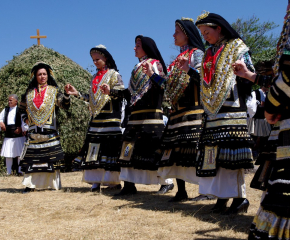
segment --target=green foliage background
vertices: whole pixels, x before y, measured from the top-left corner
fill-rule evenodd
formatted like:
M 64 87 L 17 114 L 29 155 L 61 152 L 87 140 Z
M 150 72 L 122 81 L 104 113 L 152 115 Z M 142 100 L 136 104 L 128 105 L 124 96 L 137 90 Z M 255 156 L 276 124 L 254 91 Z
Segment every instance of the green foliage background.
M 88 92 L 90 82 L 92 75 L 87 71 L 67 57 L 53 50 L 40 45 L 34 45 L 16 56 L 11 60 L 7 62 L 9 63 L 0 69 L 0 111 L 2 111 L 7 104 L 7 98 L 9 94 L 17 94 L 20 100 L 22 94 L 24 93 L 30 80 L 31 70 L 33 66 L 36 62 L 42 61 L 50 65 L 53 69 L 54 75 L 60 90 L 63 92 L 66 83 L 71 83 L 78 90 L 82 92 Z M 66 158 L 72 158 L 78 153 L 82 146 L 85 137 L 90 115 L 89 114 L 88 108 L 85 103 L 71 96 L 71 106 L 68 112 L 60 109 L 58 113 L 58 118 L 59 130 L 61 137 L 61 144 L 66 154 Z M 2 145 L 0 141 L 0 149 Z

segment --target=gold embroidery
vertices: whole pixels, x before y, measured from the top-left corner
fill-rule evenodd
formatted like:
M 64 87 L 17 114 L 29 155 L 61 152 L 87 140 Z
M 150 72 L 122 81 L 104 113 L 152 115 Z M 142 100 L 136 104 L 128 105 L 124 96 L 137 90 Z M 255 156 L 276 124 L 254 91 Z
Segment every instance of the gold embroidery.
M 117 118 L 112 118 L 114 119 L 104 119 L 92 120 L 92 123 L 99 123 L 102 122 L 100 123 L 107 122 L 121 122 L 121 120 Z
M 91 112 L 94 118 L 100 113 L 105 104 L 111 100 L 110 96 L 102 93 L 100 88 L 99 87 L 94 95 L 93 91 L 91 86 L 90 91 L 90 95 L 89 104 Z M 114 86 L 118 81 L 116 71 L 113 69 L 111 69 L 107 71 L 107 72 L 103 77 L 99 85 L 100 86 L 105 83 L 109 85 L 112 90 Z M 104 110 L 103 112 L 107 113 L 111 113 L 112 111 L 112 109 L 109 110 L 111 111 Z
M 202 170 L 212 170 L 216 169 L 216 164 L 217 150 L 217 146 L 211 147 L 213 146 L 205 146 L 205 153 L 204 160 L 202 168 Z
M 212 122 L 207 122 L 206 124 L 206 128 L 211 128 L 220 126 L 233 125 L 247 125 L 247 119 L 222 119 L 224 120 L 219 120 Z
M 100 144 L 98 143 L 99 144 L 95 143 L 89 143 L 89 147 L 88 152 L 86 159 L 86 162 L 97 161 L 98 157 L 98 153 L 100 148 Z
M 234 75 L 233 70 L 231 66 L 241 55 L 248 51 L 248 47 L 245 45 L 241 39 L 235 39 L 229 41 L 225 46 L 221 53 L 216 66 L 215 73 L 211 82 L 208 86 L 204 80 L 204 67 L 201 68 L 201 94 L 200 98 L 205 110 L 209 115 L 213 115 L 217 114 L 219 110 L 224 103 L 235 81 L 236 76 Z M 203 63 L 207 54 L 204 54 Z
M 134 144 L 134 142 L 130 142 L 124 141 L 122 147 L 122 149 L 120 159 L 123 160 L 130 161 L 133 151 L 135 142 Z
M 113 106 L 111 100 L 109 105 L 110 107 L 110 109 L 108 110 L 104 110 L 104 109 L 99 112 L 102 113 L 113 113 Z
M 272 96 L 271 91 L 269 91 L 267 96 L 269 101 L 276 107 L 277 107 L 281 104 Z
M 134 111 L 130 114 L 134 115 L 132 114 L 144 113 L 153 112 L 157 112 L 162 113 L 162 110 L 158 109 L 147 109 L 143 110 Z
M 49 119 L 52 115 L 55 107 L 55 103 L 57 94 L 57 89 L 54 87 L 49 85 L 47 88 L 44 98 L 43 102 L 38 110 L 33 101 L 35 95 L 35 91 L 34 90 L 30 91 L 27 95 L 27 110 L 29 121 L 33 123 L 39 127 L 43 126 Z
M 277 150 L 277 160 L 281 160 L 283 159 L 290 158 L 290 146 L 285 146 L 281 147 L 278 147 Z
M 200 109 L 196 110 L 193 110 L 184 112 L 174 116 L 170 117 L 170 120 L 173 120 L 180 117 L 193 114 L 200 114 L 204 113 L 204 110 Z

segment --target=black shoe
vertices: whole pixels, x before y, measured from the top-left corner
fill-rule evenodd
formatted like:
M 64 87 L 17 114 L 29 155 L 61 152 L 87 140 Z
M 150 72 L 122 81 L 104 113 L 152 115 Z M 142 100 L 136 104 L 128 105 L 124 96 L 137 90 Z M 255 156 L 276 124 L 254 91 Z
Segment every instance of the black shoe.
M 212 213 L 221 213 L 226 209 L 227 201 L 228 203 L 229 199 L 220 199 L 218 198 L 216 203 L 214 207 L 211 210 Z
M 247 213 L 248 208 L 250 204 L 248 200 L 245 198 L 241 203 L 237 205 L 237 204 L 234 203 L 235 199 L 234 198 L 233 202 L 230 207 L 227 211 L 222 214 L 224 215 L 228 215 L 242 213 Z
M 25 194 L 30 192 L 34 192 L 35 189 L 33 188 L 26 187 L 22 193 Z
M 184 192 L 177 192 L 175 196 L 168 201 L 170 202 L 179 202 L 187 200 L 188 198 L 187 192 L 186 191 Z
M 116 196 L 122 196 L 126 195 L 135 194 L 137 193 L 137 190 L 135 186 L 130 187 L 132 186 L 128 187 L 124 187 L 119 193 L 113 195 Z
M 190 199 L 190 201 L 200 201 L 209 200 L 213 200 L 217 198 L 209 195 L 200 195 L 194 198 Z
M 174 184 L 172 183 L 173 184 L 165 185 L 161 185 L 160 190 L 159 188 L 158 192 L 155 193 L 158 194 L 164 194 L 173 189 L 174 188 Z
M 91 188 L 90 191 L 93 192 L 98 192 L 99 194 L 100 190 L 100 184 L 99 186 L 95 188 Z

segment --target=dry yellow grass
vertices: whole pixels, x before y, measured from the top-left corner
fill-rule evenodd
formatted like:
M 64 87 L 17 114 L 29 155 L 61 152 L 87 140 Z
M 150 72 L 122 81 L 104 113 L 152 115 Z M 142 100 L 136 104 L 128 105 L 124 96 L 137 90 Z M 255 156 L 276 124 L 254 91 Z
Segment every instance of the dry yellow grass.
M 217 214 L 210 214 L 209 210 L 216 201 L 196 202 L 168 203 L 169 199 L 176 194 L 176 187 L 168 194 L 161 196 L 154 195 L 160 186 L 152 186 L 137 185 L 138 194 L 117 199 L 112 195 L 120 190 L 104 191 L 100 193 L 89 193 L 90 185 L 81 182 L 81 172 L 62 173 L 62 181 L 63 189 L 59 191 L 41 190 L 27 194 L 22 194 L 21 177 L 0 177 L 0 239 L 130 239 L 149 239 L 153 240 L 170 239 L 246 239 L 250 225 L 259 205 L 261 192 L 250 188 L 249 184 L 254 174 L 246 174 L 248 198 L 251 204 L 247 214 L 235 216 L 224 216 Z M 188 183 L 186 187 L 190 198 L 198 195 L 198 187 Z

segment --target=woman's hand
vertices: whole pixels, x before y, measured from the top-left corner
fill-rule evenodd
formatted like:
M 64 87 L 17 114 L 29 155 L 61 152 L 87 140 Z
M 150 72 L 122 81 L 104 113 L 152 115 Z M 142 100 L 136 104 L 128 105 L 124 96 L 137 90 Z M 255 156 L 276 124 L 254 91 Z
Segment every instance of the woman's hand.
M 273 124 L 277 123 L 280 119 L 281 118 L 281 114 L 271 114 L 266 111 L 265 112 L 265 117 L 267 121 L 269 124 Z
M 187 73 L 190 69 L 189 65 L 188 64 L 188 58 L 184 57 L 185 56 L 181 56 L 175 61 L 177 61 L 176 64 L 177 68 L 186 72 Z
M 236 62 L 232 64 L 233 70 L 235 75 L 239 76 L 239 77 L 247 79 L 253 82 L 255 82 L 255 79 L 257 74 L 250 72 L 243 61 L 239 60 L 236 61 Z
M 65 89 L 66 93 L 70 95 L 74 95 L 77 96 L 78 95 L 78 91 L 74 88 L 76 87 L 74 87 L 70 84 L 69 83 L 65 85 Z
M 151 63 L 147 62 L 143 62 L 145 63 L 142 63 L 142 67 L 143 73 L 144 73 L 150 77 L 154 74 L 153 68 Z
M 100 88 L 103 94 L 109 95 L 110 93 L 110 86 L 109 85 L 104 83 L 104 84 L 101 85 Z

